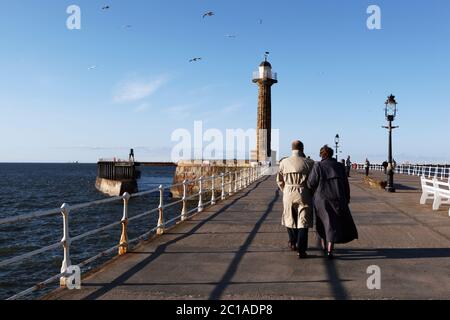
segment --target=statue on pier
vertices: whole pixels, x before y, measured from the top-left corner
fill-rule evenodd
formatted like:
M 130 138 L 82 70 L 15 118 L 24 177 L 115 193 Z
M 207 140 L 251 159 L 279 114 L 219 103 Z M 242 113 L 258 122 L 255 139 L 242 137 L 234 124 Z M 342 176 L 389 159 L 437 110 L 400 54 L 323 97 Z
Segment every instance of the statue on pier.
M 134 149 L 131 149 L 130 151 L 129 158 L 129 162 L 135 162 Z

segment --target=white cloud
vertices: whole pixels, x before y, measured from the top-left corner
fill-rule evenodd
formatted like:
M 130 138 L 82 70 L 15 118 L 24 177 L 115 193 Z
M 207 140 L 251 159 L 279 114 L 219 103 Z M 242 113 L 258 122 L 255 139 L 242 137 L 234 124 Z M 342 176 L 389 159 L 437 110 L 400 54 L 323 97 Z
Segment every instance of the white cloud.
M 118 103 L 139 101 L 152 95 L 165 84 L 168 80 L 166 76 L 162 76 L 157 79 L 149 81 L 131 81 L 125 82 L 119 85 L 114 95 L 114 101 Z
M 134 112 L 139 113 L 139 112 L 143 112 L 149 109 L 150 107 L 150 105 L 149 104 L 144 102 L 144 103 L 141 104 L 137 106 L 134 110 Z
M 185 105 L 179 105 L 171 107 L 165 109 L 165 111 L 170 117 L 178 119 L 187 118 L 193 113 L 195 106 L 191 104 L 187 104 Z

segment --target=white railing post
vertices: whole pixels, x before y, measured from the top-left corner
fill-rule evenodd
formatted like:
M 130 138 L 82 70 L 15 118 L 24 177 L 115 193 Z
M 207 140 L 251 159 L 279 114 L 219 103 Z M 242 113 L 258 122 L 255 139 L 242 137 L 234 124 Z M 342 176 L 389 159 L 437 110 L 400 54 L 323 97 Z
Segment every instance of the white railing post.
M 203 210 L 203 177 L 200 177 L 199 182 L 199 199 L 198 208 L 198 212 L 202 212 Z
M 184 180 L 183 183 L 183 191 L 182 204 L 181 221 L 185 221 L 187 218 L 187 180 Z
M 211 178 L 212 179 L 211 186 L 211 193 L 212 191 L 211 198 L 211 205 L 215 205 L 216 204 L 215 189 L 215 178 L 216 178 L 214 174 L 213 174 Z
M 229 195 L 232 195 L 233 193 L 232 183 L 233 181 L 233 174 L 234 173 L 230 172 L 226 174 L 229 176 Z
M 450 186 L 450 168 L 447 168 L 447 173 L 448 183 Z M 450 212 L 449 210 L 449 214 L 450 216 Z
M 221 200 L 225 200 L 225 180 L 224 173 L 221 173 Z
M 239 181 L 240 175 L 237 170 L 236 172 L 235 170 L 235 177 L 234 182 L 235 180 L 234 187 L 234 192 L 237 193 L 240 188 L 240 183 Z
M 239 188 L 237 189 L 241 190 L 242 188 L 244 176 L 244 169 L 240 169 L 242 170 L 239 170 Z
M 68 277 L 66 276 L 68 268 L 71 266 L 70 253 L 70 241 L 69 224 L 69 220 L 70 206 L 65 203 L 61 207 L 61 213 L 63 217 L 63 237 L 61 241 L 62 246 L 64 251 L 62 264 L 60 272 L 64 275 L 60 279 L 60 286 L 65 287 L 67 283 Z
M 248 181 L 247 183 L 248 180 L 247 169 L 243 169 L 242 173 L 243 172 L 242 184 L 241 189 L 244 189 L 247 185 Z
M 122 197 L 124 203 L 123 212 L 123 216 L 121 222 L 122 227 L 122 231 L 119 244 L 119 255 L 123 255 L 127 253 L 128 251 L 128 236 L 127 232 L 128 218 L 128 207 L 129 201 L 131 197 L 129 193 L 124 193 Z
M 159 213 L 158 223 L 157 228 L 157 235 L 161 235 L 164 234 L 164 188 L 161 184 L 159 187 L 160 195 L 160 201 L 158 209 Z

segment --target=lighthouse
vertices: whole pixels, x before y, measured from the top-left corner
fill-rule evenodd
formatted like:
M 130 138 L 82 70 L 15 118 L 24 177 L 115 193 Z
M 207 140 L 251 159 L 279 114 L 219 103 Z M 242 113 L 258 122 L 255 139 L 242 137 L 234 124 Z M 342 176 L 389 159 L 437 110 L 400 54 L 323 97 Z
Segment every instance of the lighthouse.
M 272 67 L 268 60 L 268 51 L 265 56 L 265 60 L 260 65 L 258 71 L 254 72 L 253 77 L 253 83 L 257 84 L 259 89 L 257 117 L 257 149 L 254 154 L 253 158 L 259 162 L 264 162 L 268 161 L 272 158 L 271 139 L 271 87 L 278 82 L 276 73 L 272 71 Z

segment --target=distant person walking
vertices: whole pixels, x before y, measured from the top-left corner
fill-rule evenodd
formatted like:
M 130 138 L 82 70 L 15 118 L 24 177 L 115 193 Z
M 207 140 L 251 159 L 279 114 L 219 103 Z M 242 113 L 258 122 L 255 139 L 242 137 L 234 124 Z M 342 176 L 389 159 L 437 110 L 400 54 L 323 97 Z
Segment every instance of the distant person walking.
M 282 225 L 286 227 L 288 232 L 290 249 L 294 251 L 298 251 L 299 258 L 306 258 L 308 246 L 308 230 L 313 227 L 312 195 L 310 191 L 307 187 L 307 179 L 314 165 L 314 161 L 305 157 L 304 150 L 304 144 L 300 141 L 294 141 L 292 144 L 292 156 L 280 162 L 279 171 L 277 177 L 277 182 L 278 186 L 283 193 L 283 201 L 284 209 L 282 217 Z
M 347 177 L 351 177 L 350 176 L 352 161 L 351 163 L 351 158 L 352 157 L 348 156 L 345 164 L 346 168 Z
M 350 196 L 350 188 L 345 167 L 333 158 L 333 150 L 327 146 L 323 146 L 320 151 L 321 162 L 316 163 L 308 179 L 308 187 L 314 192 L 314 207 L 316 215 L 316 229 L 321 239 L 323 251 L 329 259 L 333 258 L 334 243 L 348 243 L 358 238 L 358 233 L 349 208 Z
M 382 163 L 382 167 L 384 168 L 384 174 L 387 174 L 387 170 L 388 166 L 389 165 L 387 161 L 385 161 Z
M 365 175 L 368 176 L 369 176 L 370 170 L 370 163 L 368 159 L 366 158 L 364 166 L 365 170 Z

